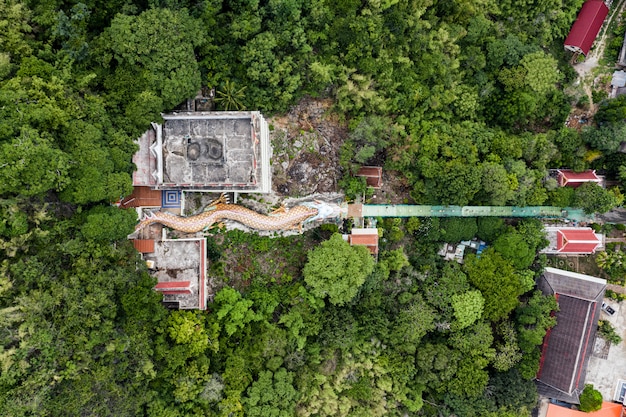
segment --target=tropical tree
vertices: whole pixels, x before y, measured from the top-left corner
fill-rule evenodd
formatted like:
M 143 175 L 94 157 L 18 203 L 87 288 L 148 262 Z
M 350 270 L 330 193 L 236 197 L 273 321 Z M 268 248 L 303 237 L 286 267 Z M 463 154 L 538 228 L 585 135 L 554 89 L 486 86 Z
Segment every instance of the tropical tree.
M 222 88 L 217 91 L 217 96 L 214 100 L 224 111 L 236 110 L 238 111 L 247 109 L 243 102 L 245 96 L 244 91 L 245 93 L 246 86 L 237 89 L 234 83 L 229 80 L 226 80 Z
M 327 297 L 332 304 L 343 305 L 347 303 L 355 297 L 366 278 L 373 271 L 374 262 L 369 250 L 363 246 L 351 246 L 338 234 L 333 234 L 330 239 L 324 242 L 318 247 L 309 252 L 307 262 L 303 270 L 304 279 L 311 289 L 312 293 L 321 298 Z

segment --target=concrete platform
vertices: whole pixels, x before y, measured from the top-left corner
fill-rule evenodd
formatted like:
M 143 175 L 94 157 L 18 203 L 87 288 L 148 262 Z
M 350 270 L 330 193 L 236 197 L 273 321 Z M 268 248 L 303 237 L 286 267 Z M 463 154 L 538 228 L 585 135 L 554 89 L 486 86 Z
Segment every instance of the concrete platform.
M 619 379 L 626 379 L 626 304 L 607 299 L 604 300 L 617 311 L 613 316 L 609 316 L 602 311 L 601 320 L 609 320 L 623 340 L 619 345 L 610 345 L 607 352 L 606 343 L 602 340 L 598 340 L 595 346 L 594 353 L 589 362 L 586 379 L 586 383 L 593 384 L 596 390 L 601 392 L 605 401 L 612 401 L 617 385 Z

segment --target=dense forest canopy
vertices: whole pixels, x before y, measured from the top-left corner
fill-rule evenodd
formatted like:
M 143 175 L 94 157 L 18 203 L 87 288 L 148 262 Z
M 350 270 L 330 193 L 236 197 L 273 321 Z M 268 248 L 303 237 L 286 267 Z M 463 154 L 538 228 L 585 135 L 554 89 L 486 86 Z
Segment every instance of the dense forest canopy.
M 626 159 L 618 150 L 626 109 L 624 99 L 604 100 L 596 117 L 598 124 L 579 132 L 562 126 L 573 104 L 563 91 L 575 77 L 561 44 L 583 0 L 512 1 L 476 0 L 107 0 L 77 1 L 0 0 L 0 414 L 8 416 L 389 416 L 528 417 L 538 395 L 531 380 L 539 367 L 539 346 L 557 307 L 554 300 L 533 290 L 544 259 L 535 255 L 545 244 L 539 221 L 504 222 L 500 219 L 381 219 L 383 237 L 379 261 L 374 265 L 366 251 L 347 245 L 328 226 L 296 237 L 270 239 L 233 231 L 208 238 L 210 272 L 220 287 L 207 313 L 164 310 L 145 266 L 126 238 L 135 223 L 135 214 L 109 205 L 131 191 L 133 142 L 152 122 L 203 87 L 217 88 L 220 109 L 244 107 L 270 114 L 282 112 L 305 96 L 332 99 L 333 110 L 350 129 L 340 152 L 346 194 L 360 193 L 364 184 L 349 180 L 355 167 L 377 159 L 404 181 L 415 203 L 580 206 L 589 212 L 608 210 L 622 202 L 621 191 L 592 186 L 571 190 L 546 179 L 548 168 L 602 169 L 615 179 L 626 181 Z M 435 254 L 443 241 L 455 243 L 478 235 L 491 246 L 480 257 L 469 256 L 465 264 L 445 263 Z

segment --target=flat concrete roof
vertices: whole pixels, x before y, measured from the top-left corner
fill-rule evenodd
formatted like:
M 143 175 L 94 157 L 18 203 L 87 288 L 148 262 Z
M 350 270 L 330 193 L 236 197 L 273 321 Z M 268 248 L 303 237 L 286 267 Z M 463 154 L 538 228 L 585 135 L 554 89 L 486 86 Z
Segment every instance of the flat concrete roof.
M 155 270 L 152 275 L 156 277 L 159 283 L 189 281 L 191 294 L 163 294 L 163 302 L 179 302 L 179 309 L 196 309 L 205 310 L 207 304 L 206 293 L 206 251 L 205 246 L 206 242 L 204 238 L 197 239 L 183 239 L 155 241 L 154 246 L 154 252 L 144 254 L 144 259 L 154 261 Z
M 183 189 L 218 192 L 236 191 L 241 192 L 270 193 L 271 189 L 271 174 L 270 169 L 271 149 L 268 124 L 259 112 L 180 112 L 163 115 L 164 124 L 153 124 L 153 134 L 145 134 L 139 141 L 140 148 L 134 160 L 143 183 L 147 183 L 157 189 Z

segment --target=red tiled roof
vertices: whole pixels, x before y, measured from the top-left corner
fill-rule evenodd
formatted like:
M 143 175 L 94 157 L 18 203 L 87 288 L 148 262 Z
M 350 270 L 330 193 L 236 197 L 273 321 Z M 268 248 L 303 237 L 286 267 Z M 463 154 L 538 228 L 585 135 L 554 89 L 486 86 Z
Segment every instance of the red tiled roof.
M 191 292 L 190 287 L 190 281 L 170 281 L 166 282 L 159 282 L 154 288 L 158 291 L 162 292 L 164 294 L 187 294 Z
M 558 170 L 559 185 L 563 186 L 567 185 L 572 186 L 576 186 L 581 183 L 588 182 L 601 182 L 601 179 L 596 175 L 595 170 L 589 170 L 581 172 L 575 172 L 571 170 Z
M 154 240 L 150 239 L 133 239 L 133 244 L 136 250 L 141 253 L 153 253 L 155 248 L 155 244 Z
M 595 234 L 591 228 L 582 228 L 580 229 L 560 229 L 557 233 L 557 250 L 561 253 L 584 253 L 589 254 L 594 253 L 596 249 L 601 243 L 597 236 Z
M 585 55 L 587 55 L 607 15 L 609 10 L 602 0 L 588 0 L 583 5 L 564 43 L 565 47 L 578 50 Z
M 167 289 L 171 288 L 173 289 L 188 288 L 190 285 L 190 281 L 168 281 L 166 282 L 161 282 L 156 284 L 155 288 L 158 289 Z
M 371 253 L 374 254 L 378 254 L 378 236 L 376 233 L 375 235 L 369 234 L 363 235 L 349 235 L 349 243 L 352 245 L 362 245 L 367 246 Z
M 376 188 L 380 188 L 382 185 L 382 167 L 366 166 L 362 166 L 358 171 L 356 175 L 360 177 L 365 177 L 367 185 Z
M 149 187 L 137 186 L 133 188 L 133 193 L 129 196 L 125 197 L 121 202 L 120 207 L 122 208 L 139 207 L 160 207 L 162 203 L 162 195 L 160 190 L 153 190 Z

